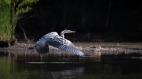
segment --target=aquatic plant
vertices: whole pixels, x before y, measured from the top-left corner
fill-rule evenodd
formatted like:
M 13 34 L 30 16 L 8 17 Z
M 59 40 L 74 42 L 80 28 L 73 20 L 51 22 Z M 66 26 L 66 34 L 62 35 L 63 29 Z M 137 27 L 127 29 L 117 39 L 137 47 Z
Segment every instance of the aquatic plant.
M 11 38 L 15 38 L 15 37 L 14 35 L 17 22 L 17 21 L 19 17 L 19 15 L 20 15 L 29 11 L 30 10 L 31 10 L 32 3 L 33 4 L 35 3 L 39 0 L 0 0 L 0 41 L 5 41 L 11 39 Z

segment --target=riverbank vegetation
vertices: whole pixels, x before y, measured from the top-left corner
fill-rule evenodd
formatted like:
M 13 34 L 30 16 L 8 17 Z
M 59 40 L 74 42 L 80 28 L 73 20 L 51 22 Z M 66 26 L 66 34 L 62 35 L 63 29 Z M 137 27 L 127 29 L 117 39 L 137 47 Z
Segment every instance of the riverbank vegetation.
M 38 0 L 0 0 L 0 41 L 8 41 L 12 38 L 13 39 L 15 39 L 15 31 L 17 23 L 17 21 L 21 18 L 20 15 L 25 13 L 31 10 L 32 4 L 36 3 Z

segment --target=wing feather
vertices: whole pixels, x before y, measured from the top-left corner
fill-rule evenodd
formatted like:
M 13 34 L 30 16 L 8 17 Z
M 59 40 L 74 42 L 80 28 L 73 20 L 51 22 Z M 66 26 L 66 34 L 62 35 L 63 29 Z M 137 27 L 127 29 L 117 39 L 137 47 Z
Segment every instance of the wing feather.
M 74 44 L 69 41 L 70 40 L 64 39 L 62 42 L 60 38 L 60 41 L 59 38 L 58 40 L 56 36 L 53 40 L 52 38 L 52 41 L 48 41 L 48 44 L 61 50 L 69 52 L 69 53 L 81 56 L 84 56 L 84 53 L 82 52 L 74 46 Z M 63 41 L 66 41 L 66 43 L 63 43 Z
M 42 38 L 38 41 L 37 42 L 35 46 L 36 51 L 40 54 L 45 54 L 49 52 L 49 48 L 47 43 L 46 42 L 45 38 Z
M 59 46 L 59 49 L 70 52 L 70 53 L 81 56 L 84 56 L 84 53 L 80 51 L 80 50 L 75 47 L 70 46 L 66 45 L 63 45 L 61 49 Z
M 36 46 L 36 51 L 40 54 L 45 54 L 49 52 L 49 49 L 47 45 L 43 45 L 39 44 L 41 45 Z

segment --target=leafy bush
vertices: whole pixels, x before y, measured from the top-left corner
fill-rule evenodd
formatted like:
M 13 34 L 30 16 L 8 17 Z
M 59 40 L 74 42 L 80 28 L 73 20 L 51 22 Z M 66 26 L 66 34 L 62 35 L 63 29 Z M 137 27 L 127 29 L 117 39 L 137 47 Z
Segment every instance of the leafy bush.
M 35 3 L 39 0 L 0 0 L 0 40 L 5 41 L 5 40 L 9 40 L 11 38 L 15 38 L 14 35 L 15 30 L 17 21 L 18 20 L 18 16 L 21 14 L 28 12 L 30 10 L 31 10 L 32 3 L 33 4 Z

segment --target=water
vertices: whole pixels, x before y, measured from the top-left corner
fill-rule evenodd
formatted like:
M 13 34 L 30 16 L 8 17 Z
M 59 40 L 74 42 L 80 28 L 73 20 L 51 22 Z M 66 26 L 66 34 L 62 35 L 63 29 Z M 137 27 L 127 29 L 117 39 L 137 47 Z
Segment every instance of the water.
M 125 61 L 99 61 L 88 63 L 34 63 L 18 62 L 16 58 L 14 56 L 10 55 L 2 55 L 4 56 L 0 56 L 0 79 L 141 79 L 142 77 L 142 63 L 140 59 Z
M 0 79 L 141 79 L 142 77 L 142 59 L 140 58 L 124 58 L 116 59 L 109 57 L 102 58 L 102 60 L 100 61 L 96 60 L 93 58 L 91 58 L 87 60 L 81 60 L 71 62 L 72 59 L 68 57 L 60 58 L 56 57 L 47 61 L 46 59 L 40 56 L 31 56 L 24 54 L 22 56 L 12 53 L 5 53 L 2 55 L 0 55 Z M 55 61 L 53 62 L 49 62 L 50 60 Z M 61 62 L 63 61 L 70 61 L 68 62 Z M 55 60 L 58 60 L 56 63 Z

